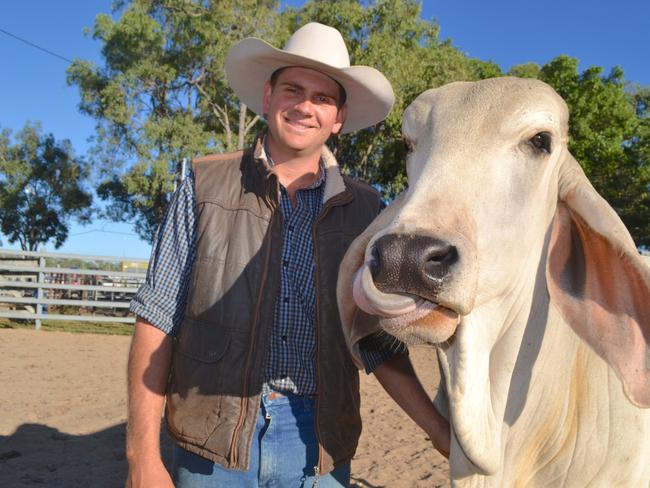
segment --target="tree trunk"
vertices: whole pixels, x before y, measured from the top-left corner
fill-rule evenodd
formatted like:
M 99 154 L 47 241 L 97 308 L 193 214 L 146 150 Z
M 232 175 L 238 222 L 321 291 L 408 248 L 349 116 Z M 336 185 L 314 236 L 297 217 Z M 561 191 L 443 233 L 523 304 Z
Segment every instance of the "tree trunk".
M 245 103 L 240 103 L 239 119 L 238 134 L 238 148 L 239 150 L 243 149 L 245 140 L 246 130 L 246 115 L 247 107 Z

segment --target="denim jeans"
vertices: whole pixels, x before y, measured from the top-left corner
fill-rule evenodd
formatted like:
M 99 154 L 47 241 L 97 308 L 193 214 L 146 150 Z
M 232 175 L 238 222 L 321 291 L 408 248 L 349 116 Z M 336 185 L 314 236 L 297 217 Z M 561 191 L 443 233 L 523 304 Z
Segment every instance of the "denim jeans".
M 273 392 L 263 397 L 251 448 L 249 469 L 245 471 L 230 470 L 176 446 L 174 453 L 173 474 L 177 488 L 214 488 L 219 487 L 238 488 L 242 487 L 287 488 L 324 488 L 345 487 L 349 486 L 350 470 L 350 462 L 323 476 L 315 477 L 315 468 L 318 462 L 318 443 L 315 432 L 314 400 L 306 396 Z

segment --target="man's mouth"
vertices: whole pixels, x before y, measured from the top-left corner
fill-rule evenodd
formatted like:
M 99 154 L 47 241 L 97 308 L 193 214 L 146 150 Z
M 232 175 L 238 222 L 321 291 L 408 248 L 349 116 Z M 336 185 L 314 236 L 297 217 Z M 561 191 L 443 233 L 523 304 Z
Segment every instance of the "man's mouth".
M 285 122 L 291 127 L 296 130 L 301 131 L 305 131 L 313 129 L 316 129 L 316 126 L 302 122 L 298 120 L 293 120 L 285 117 Z

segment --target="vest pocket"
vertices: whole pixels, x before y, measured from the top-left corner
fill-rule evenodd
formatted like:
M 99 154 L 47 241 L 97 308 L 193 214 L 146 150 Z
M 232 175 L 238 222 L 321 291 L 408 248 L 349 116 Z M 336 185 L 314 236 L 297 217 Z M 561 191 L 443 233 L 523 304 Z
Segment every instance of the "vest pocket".
M 203 363 L 212 363 L 220 360 L 228 349 L 231 338 L 231 329 L 224 327 L 218 327 L 212 324 L 204 324 L 186 319 L 181 328 L 181 332 L 176 340 L 175 349 L 181 354 L 187 357 Z
M 230 328 L 201 323 L 185 319 L 179 336 L 174 339 L 171 374 L 167 394 L 167 420 L 170 431 L 177 438 L 194 443 L 203 443 L 210 435 L 216 425 L 222 422 L 223 368 L 220 364 L 231 344 L 232 332 Z

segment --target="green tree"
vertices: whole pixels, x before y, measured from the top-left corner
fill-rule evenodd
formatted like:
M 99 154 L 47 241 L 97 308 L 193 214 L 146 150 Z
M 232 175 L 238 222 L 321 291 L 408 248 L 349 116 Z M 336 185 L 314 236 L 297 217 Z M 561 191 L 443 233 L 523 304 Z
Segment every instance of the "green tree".
M 166 208 L 180 160 L 209 152 L 227 151 L 243 147 L 261 125 L 258 118 L 241 104 L 228 86 L 223 68 L 226 52 L 233 43 L 247 36 L 261 37 L 276 46 L 282 46 L 291 33 L 306 22 L 319 21 L 339 28 L 349 46 L 352 63 L 375 66 L 385 73 L 394 86 L 397 102 L 388 119 L 378 126 L 336 138 L 330 143 L 346 172 L 379 185 L 388 197 L 403 189 L 405 182 L 403 144 L 401 140 L 401 115 L 405 107 L 423 90 L 455 80 L 481 78 L 501 73 L 497 65 L 468 58 L 448 42 L 439 41 L 436 21 L 420 19 L 420 4 L 417 0 L 337 1 L 309 1 L 301 8 L 279 10 L 278 2 L 269 0 L 173 2 L 158 0 L 135 0 L 117 3 L 118 20 L 106 15 L 97 16 L 92 35 L 103 44 L 104 66 L 98 67 L 78 59 L 68 70 L 68 82 L 80 88 L 82 98 L 80 110 L 97 120 L 97 142 L 94 156 L 103 169 L 98 195 L 109 202 L 106 215 L 117 220 L 133 219 L 139 236 L 150 242 Z
M 104 66 L 99 67 L 82 60 L 76 60 L 68 70 L 68 83 L 79 87 L 81 94 L 80 111 L 95 118 L 97 137 L 93 157 L 101 166 L 98 195 L 109 202 L 105 215 L 115 220 L 133 220 L 137 234 L 149 242 L 153 240 L 156 229 L 164 214 L 182 159 L 210 152 L 236 150 L 249 142 L 258 125 L 258 118 L 236 99 L 226 82 L 223 66 L 228 46 L 242 38 L 255 35 L 281 45 L 289 35 L 288 24 L 291 10 L 280 15 L 276 0 L 220 0 L 189 2 L 172 2 L 160 0 L 134 0 L 115 4 L 117 19 L 105 14 L 98 15 L 91 35 L 101 42 Z
M 650 249 L 650 87 L 634 86 L 630 91 L 638 123 L 633 136 L 624 143 L 624 150 L 627 162 L 623 184 L 631 179 L 631 185 L 625 193 L 627 197 L 625 216 L 624 220 L 638 244 Z
M 509 76 L 514 76 L 522 78 L 539 78 L 540 76 L 541 66 L 535 63 L 527 63 L 518 65 L 512 67 L 508 73 Z
M 331 145 L 345 172 L 379 186 L 388 199 L 405 188 L 406 180 L 404 164 L 405 150 L 401 135 L 402 114 L 405 108 L 423 91 L 454 81 L 463 80 L 472 80 L 501 75 L 501 70 L 496 64 L 469 58 L 449 42 L 439 39 L 439 27 L 436 21 L 421 18 L 421 2 L 414 0 L 379 0 L 367 2 L 340 0 L 335 2 L 329 1 L 311 1 L 306 3 L 293 19 L 295 28 L 309 21 L 317 21 L 337 28 L 343 35 L 350 53 L 351 63 L 376 67 L 389 79 L 395 92 L 396 99 L 394 107 L 385 121 L 367 129 L 335 138 Z
M 5 129 L 0 134 L 0 229 L 11 243 L 18 241 L 23 250 L 34 251 L 40 245 L 52 240 L 56 248 L 60 247 L 67 238 L 70 220 L 74 218 L 83 223 L 88 222 L 91 216 L 92 195 L 85 189 L 85 183 L 89 173 L 87 164 L 81 159 L 75 157 L 69 140 L 56 141 L 52 134 L 42 136 L 39 124 L 28 124 L 16 134 L 16 143 L 12 144 L 11 130 Z
M 628 228 L 638 245 L 650 246 L 650 112 L 648 106 L 650 91 L 646 88 L 638 87 L 628 90 L 621 68 L 613 68 L 608 75 L 603 75 L 602 67 L 591 67 L 580 73 L 578 69 L 578 60 L 567 56 L 559 56 L 539 69 L 536 77 L 550 84 L 566 101 L 570 111 L 569 138 L 569 149 L 583 167 L 589 179 L 597 190 L 614 208 Z M 511 72 L 535 75 L 535 71 L 527 65 L 512 68 Z

